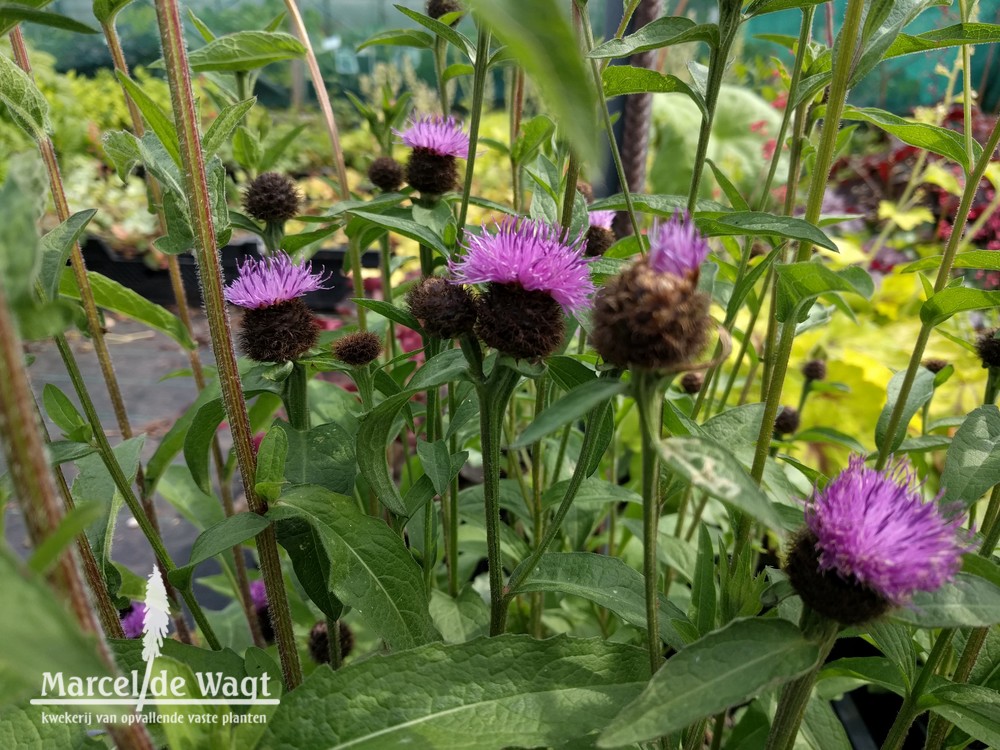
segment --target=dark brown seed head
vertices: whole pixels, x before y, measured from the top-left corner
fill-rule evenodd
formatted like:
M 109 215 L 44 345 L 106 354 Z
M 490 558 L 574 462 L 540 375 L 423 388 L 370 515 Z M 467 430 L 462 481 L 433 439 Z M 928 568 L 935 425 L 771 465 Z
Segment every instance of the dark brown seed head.
M 852 576 L 845 578 L 832 570 L 820 571 L 816 536 L 807 528 L 799 532 L 793 540 L 787 554 L 784 569 L 796 591 L 806 605 L 826 617 L 848 626 L 859 625 L 876 619 L 891 609 L 891 603 L 879 594 L 861 584 Z
M 950 363 L 946 360 L 935 358 L 930 358 L 922 361 L 922 366 L 935 374 L 940 372 L 947 367 Z
M 410 290 L 407 296 L 407 303 L 411 312 L 420 322 L 426 332 L 443 339 L 455 338 L 472 332 L 476 322 L 476 305 L 472 297 L 464 286 L 454 284 L 443 278 L 434 276 L 425 278 Z
M 426 195 L 440 195 L 455 189 L 458 181 L 458 174 L 456 157 L 449 155 L 442 155 L 428 148 L 416 147 L 412 151 L 406 167 L 406 180 L 415 189 Z
M 604 227 L 592 226 L 588 230 L 586 236 L 586 255 L 592 257 L 598 257 L 603 255 L 616 241 L 616 237 L 613 231 Z
M 275 634 L 268 607 L 269 606 L 265 605 L 256 608 L 256 614 L 261 633 L 265 641 L 270 644 L 275 642 Z
M 485 343 L 503 353 L 518 359 L 538 359 L 552 354 L 562 343 L 565 328 L 564 315 L 560 305 L 545 292 L 525 290 L 520 285 L 491 283 L 484 294 L 477 298 L 477 317 L 476 332 Z
M 308 646 L 309 652 L 313 660 L 318 664 L 325 664 L 330 663 L 328 629 L 326 620 L 319 620 L 310 631 Z M 341 660 L 346 659 L 353 649 L 354 643 L 353 633 L 345 623 L 339 621 L 339 629 Z
M 375 187 L 384 192 L 393 192 L 399 189 L 403 183 L 404 177 L 404 171 L 402 165 L 390 156 L 383 156 L 376 159 L 370 164 L 367 174 L 368 178 Z
M 981 334 L 978 338 L 976 344 L 977 351 L 984 367 L 1000 367 L 1000 338 L 996 338 L 999 329 L 991 329 Z
M 578 181 L 576 190 L 584 197 L 587 204 L 593 203 L 594 198 L 594 193 L 592 185 L 590 183 L 583 181 Z
M 651 370 L 676 370 L 697 357 L 707 344 L 710 326 L 708 297 L 698 291 L 693 277 L 680 278 L 672 274 L 654 272 L 644 259 L 610 280 L 598 292 L 595 298 L 591 342 L 605 361 L 622 368 L 635 367 Z
M 427 15 L 434 19 L 438 19 L 449 13 L 464 11 L 461 3 L 457 0 L 428 0 L 427 7 Z
M 364 366 L 377 359 L 382 351 L 382 340 L 378 335 L 369 331 L 359 331 L 343 336 L 333 343 L 333 354 L 336 359 L 348 365 L 355 367 Z
M 684 392 L 690 395 L 694 395 L 700 392 L 703 386 L 704 380 L 704 376 L 702 372 L 696 371 L 686 373 L 681 380 L 681 387 Z
M 805 363 L 802 368 L 802 373 L 807 380 L 817 381 L 821 381 L 825 379 L 827 374 L 827 368 L 825 360 L 819 359 L 814 359 Z
M 797 410 L 788 406 L 783 406 L 779 412 L 775 420 L 774 431 L 779 435 L 794 434 L 799 429 L 800 421 L 800 416 Z
M 260 221 L 278 223 L 282 223 L 296 216 L 299 212 L 301 196 L 294 182 L 286 176 L 275 172 L 267 172 L 260 175 L 252 181 L 243 194 L 242 204 L 247 214 Z
M 298 359 L 315 345 L 318 339 L 319 331 L 316 318 L 300 297 L 270 306 L 246 309 L 243 314 L 239 341 L 242 352 L 251 359 L 260 362 L 271 362 L 282 363 Z

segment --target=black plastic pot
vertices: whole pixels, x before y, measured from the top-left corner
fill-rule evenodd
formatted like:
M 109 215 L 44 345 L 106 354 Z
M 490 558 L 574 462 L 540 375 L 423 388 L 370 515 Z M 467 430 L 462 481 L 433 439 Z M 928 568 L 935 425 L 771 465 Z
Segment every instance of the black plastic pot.
M 116 253 L 100 237 L 87 237 L 82 249 L 87 267 L 118 282 L 153 302 L 170 306 L 175 300 L 167 270 L 150 268 L 139 256 L 129 258 Z M 343 247 L 319 250 L 313 257 L 314 268 L 321 268 L 332 274 L 328 289 L 305 295 L 305 300 L 312 309 L 320 311 L 332 311 L 354 292 L 351 283 L 342 273 L 346 251 Z M 236 278 L 239 264 L 249 257 L 260 257 L 258 242 L 251 239 L 224 247 L 221 252 L 222 269 L 226 283 Z M 177 256 L 188 304 L 199 307 L 202 301 L 195 258 L 189 252 Z M 362 255 L 362 267 L 376 269 L 379 265 L 379 252 L 369 251 Z

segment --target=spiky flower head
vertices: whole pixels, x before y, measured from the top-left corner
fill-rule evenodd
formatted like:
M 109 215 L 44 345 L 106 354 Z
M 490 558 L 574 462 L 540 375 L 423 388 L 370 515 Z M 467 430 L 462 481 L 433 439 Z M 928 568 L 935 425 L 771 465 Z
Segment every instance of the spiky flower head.
M 402 165 L 390 156 L 382 156 L 375 159 L 369 166 L 367 173 L 368 178 L 375 187 L 384 192 L 394 192 L 400 188 L 404 180 L 404 171 Z
M 825 360 L 821 359 L 813 359 L 806 362 L 802 368 L 802 374 L 806 380 L 815 381 L 821 381 L 825 379 L 827 375 L 827 365 Z
M 427 15 L 435 19 L 439 19 L 443 16 L 449 13 L 460 12 L 463 10 L 461 3 L 457 0 L 428 0 L 427 7 Z
M 921 364 L 932 373 L 937 374 L 949 366 L 949 362 L 947 360 L 936 358 L 929 358 L 924 360 L 923 360 Z
M 995 368 L 1000 367 L 1000 339 L 998 336 L 1000 329 L 992 329 L 984 332 L 977 338 L 976 348 L 984 368 Z
M 798 431 L 800 424 L 800 416 L 797 410 L 788 406 L 783 406 L 776 417 L 774 425 L 774 432 L 781 436 L 794 433 Z
M 257 609 L 268 606 L 268 599 L 265 584 L 261 578 L 250 582 L 249 587 L 251 600 L 254 608 Z
M 417 150 L 422 149 L 439 156 L 449 156 L 467 159 L 470 146 L 469 136 L 454 117 L 445 118 L 439 115 L 420 115 L 411 117 L 404 131 L 393 130 L 405 145 Z
M 485 230 L 478 236 L 468 235 L 465 255 L 448 263 L 456 282 L 472 284 L 511 284 L 529 291 L 543 292 L 552 298 L 568 312 L 578 312 L 589 306 L 594 287 L 590 279 L 588 261 L 584 258 L 582 242 L 568 243 L 561 238 L 559 229 L 537 220 L 508 217 L 498 224 L 496 234 L 491 234 Z
M 649 235 L 650 246 L 649 259 L 650 268 L 659 273 L 671 273 L 676 276 L 681 277 L 697 273 L 709 252 L 708 243 L 695 226 L 689 215 L 686 211 L 684 214 L 675 213 L 668 222 L 655 221 Z
M 281 363 L 297 359 L 316 344 L 319 331 L 316 318 L 301 298 L 306 293 L 323 289 L 330 277 L 326 274 L 313 272 L 309 263 L 296 264 L 284 252 L 261 259 L 247 258 L 239 267 L 239 276 L 225 290 L 225 297 L 231 303 L 245 308 L 240 336 L 241 348 L 244 354 L 255 361 Z
M 616 216 L 617 212 L 609 210 L 600 210 L 589 212 L 589 222 L 591 227 L 600 227 L 609 230 L 611 229 Z
M 333 353 L 334 357 L 345 364 L 355 367 L 364 366 L 377 359 L 382 351 L 382 341 L 378 335 L 369 331 L 359 331 L 347 334 L 337 340 L 333 346 Z
M 318 620 L 309 633 L 308 650 L 313 660 L 318 664 L 325 664 L 330 662 L 328 625 L 326 620 Z M 352 652 L 354 645 L 354 635 L 348 626 L 343 621 L 339 621 L 340 659 L 345 659 Z
M 419 320 L 425 332 L 443 339 L 459 337 L 472 332 L 476 322 L 476 304 L 465 286 L 453 284 L 444 278 L 437 276 L 432 276 L 423 279 L 408 292 L 406 299 L 410 312 Z
M 700 392 L 704 384 L 704 376 L 702 372 L 696 371 L 685 373 L 681 380 L 681 387 L 684 392 L 690 395 L 694 395 Z
M 968 547 L 968 539 L 961 529 L 961 516 L 943 511 L 936 502 L 925 502 L 914 473 L 905 459 L 882 471 L 866 468 L 863 456 L 852 456 L 848 466 L 821 491 L 816 491 L 808 502 L 805 515 L 807 525 L 790 554 L 786 568 L 794 586 L 810 607 L 845 624 L 855 624 L 875 618 L 891 607 L 905 604 L 917 591 L 934 591 L 953 578 L 961 566 L 961 557 Z
M 258 579 L 249 583 L 251 603 L 255 611 L 261 634 L 267 643 L 273 643 L 275 639 L 275 635 L 272 621 L 270 616 L 268 600 L 266 589 L 263 580 Z
M 144 616 L 143 605 L 139 603 L 133 602 L 127 608 L 119 613 L 121 623 L 125 638 L 134 639 L 143 635 L 143 626 Z
M 225 288 L 225 298 L 229 303 L 248 309 L 255 309 L 272 306 L 299 298 L 307 293 L 327 288 L 330 274 L 313 272 L 310 262 L 296 263 L 286 253 L 278 253 L 272 256 L 261 258 L 248 257 L 238 266 L 239 276 Z
M 284 175 L 274 172 L 267 172 L 260 175 L 252 181 L 244 192 L 242 202 L 244 208 L 250 216 L 260 221 L 275 223 L 283 223 L 299 214 L 301 196 L 294 181 Z

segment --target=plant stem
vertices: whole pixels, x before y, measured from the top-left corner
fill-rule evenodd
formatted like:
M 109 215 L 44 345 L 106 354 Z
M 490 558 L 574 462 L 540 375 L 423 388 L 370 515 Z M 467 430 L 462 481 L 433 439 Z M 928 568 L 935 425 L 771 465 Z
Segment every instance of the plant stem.
M 255 492 L 256 459 L 252 446 L 252 437 L 225 305 L 220 263 L 196 112 L 181 19 L 177 0 L 156 0 L 156 8 L 165 64 L 182 155 L 183 173 L 202 287 L 226 414 L 230 425 L 248 506 L 251 511 L 260 514 L 266 513 L 266 506 Z M 264 579 L 286 688 L 291 690 L 301 682 L 301 673 L 274 529 L 270 525 L 256 538 L 260 564 Z M 290 11 L 294 8 L 293 0 L 286 0 Z
M 359 237 L 351 237 L 349 240 L 349 254 L 351 266 L 351 272 L 354 294 L 355 298 L 362 299 L 365 297 Z M 356 312 L 358 319 L 358 326 L 361 331 L 367 331 L 367 309 L 361 305 L 356 305 Z
M 342 200 L 349 200 L 351 196 L 344 157 L 338 129 L 328 94 L 310 38 L 297 4 L 295 0 L 285 0 L 285 5 L 296 34 L 306 49 L 306 59 L 314 89 L 331 145 L 336 169 L 340 195 Z
M 657 446 L 661 434 L 662 407 L 658 399 L 659 375 L 646 371 L 633 371 L 633 393 L 640 418 L 642 438 L 643 550 L 643 571 L 645 582 L 647 637 L 651 674 L 655 674 L 664 660 L 659 633 L 658 620 L 659 616 L 657 546 L 659 513 L 658 460 Z
M 461 244 L 465 229 L 477 155 L 477 151 L 488 68 L 491 32 L 487 24 L 480 19 L 477 19 L 478 31 L 473 86 L 473 97 L 469 129 L 469 147 L 465 177 L 457 224 L 457 244 Z
M 4 286 L 0 283 L 0 421 L 3 425 L 2 438 L 5 458 L 30 537 L 35 547 L 56 531 L 62 518 L 43 439 L 39 429 L 34 402 L 24 367 L 20 338 L 8 305 Z M 60 555 L 49 579 L 66 600 L 73 615 L 84 631 L 96 635 L 98 653 L 105 666 L 114 673 L 116 666 L 94 618 L 77 566 L 69 548 Z M 108 730 L 120 747 L 152 750 L 152 741 L 141 722 L 125 726 L 108 725 Z
M 882 746 L 882 750 L 900 750 L 913 722 L 922 710 L 916 707 L 919 700 L 950 644 L 952 638 L 957 630 L 953 628 L 941 630 L 928 656 L 896 717 Z
M 444 72 L 446 68 L 447 61 L 448 43 L 443 37 L 438 36 L 435 41 L 434 56 L 435 72 L 438 85 L 438 91 L 442 117 L 448 118 L 450 112 L 449 96 L 447 88 L 447 81 L 444 80 Z
M 836 640 L 839 626 L 836 622 L 819 615 L 806 608 L 802 615 L 802 629 L 807 638 L 814 641 L 819 647 L 819 653 L 815 664 L 811 670 L 797 679 L 785 685 L 781 693 L 776 714 L 772 723 L 765 750 L 790 750 L 794 747 L 796 738 L 809 701 L 816 678 Z
M 1000 140 L 1000 120 L 997 120 L 983 150 L 982 155 L 967 178 L 958 210 L 955 216 L 952 232 L 944 251 L 934 286 L 934 293 L 941 291 L 949 283 L 955 256 L 959 247 L 968 219 L 968 214 L 986 169 Z M 917 337 L 908 367 L 895 404 L 891 413 L 876 465 L 876 469 L 882 469 L 888 461 L 897 432 L 906 426 L 901 424 L 904 408 L 924 354 L 927 343 L 935 325 L 932 321 L 923 323 Z
M 575 151 L 570 150 L 567 170 L 565 178 L 566 184 L 563 200 L 561 220 L 562 233 L 567 239 L 571 239 L 568 236 L 572 221 L 576 195 L 580 171 L 580 163 Z
M 490 636 L 501 635 L 505 630 L 507 603 L 503 593 L 503 568 L 500 540 L 500 506 L 499 485 L 500 477 L 502 424 L 507 405 L 520 379 L 519 373 L 498 362 L 486 382 L 479 384 L 481 443 L 484 476 L 483 481 L 490 588 L 491 612 Z
M 340 621 L 327 617 L 326 620 L 328 643 L 328 650 L 330 667 L 335 671 L 342 667 L 343 658 L 340 635 Z
M 621 185 L 628 215 L 635 235 L 639 241 L 640 249 L 644 248 L 640 226 L 629 189 L 627 177 L 619 148 L 614 133 L 611 117 L 603 87 L 602 75 L 603 67 L 597 60 L 590 60 L 596 88 L 600 113 L 618 178 Z M 576 0 L 577 6 L 580 10 L 586 53 L 593 49 L 595 45 L 591 21 L 587 4 Z M 634 2 L 630 9 L 633 13 L 639 2 Z M 627 28 L 627 21 L 623 19 L 623 25 Z M 630 19 L 632 13 L 626 13 Z M 621 33 L 625 32 L 620 27 Z

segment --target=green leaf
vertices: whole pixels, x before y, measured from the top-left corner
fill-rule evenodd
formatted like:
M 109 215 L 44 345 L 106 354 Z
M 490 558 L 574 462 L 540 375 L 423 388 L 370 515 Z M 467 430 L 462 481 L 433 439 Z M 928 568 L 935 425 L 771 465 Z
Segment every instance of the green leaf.
M 928 696 L 924 696 L 923 701 L 932 711 L 940 715 L 960 729 L 990 747 L 1000 747 L 1000 693 L 989 688 L 973 685 L 949 683 L 933 690 Z
M 181 166 L 180 149 L 177 133 L 173 123 L 168 115 L 142 88 L 126 75 L 120 71 L 116 71 L 116 76 L 128 95 L 139 109 L 152 130 L 176 165 Z
M 73 506 L 61 519 L 58 526 L 34 549 L 29 561 L 29 565 L 33 571 L 39 574 L 46 574 L 56 562 L 62 553 L 92 523 L 100 517 L 102 509 L 99 503 L 86 503 Z
M 424 471 L 430 480 L 436 493 L 442 496 L 447 493 L 450 483 L 458 474 L 468 458 L 468 451 L 461 451 L 454 454 L 450 453 L 447 441 L 439 440 L 430 443 L 418 437 L 416 449 Z
M 307 431 L 300 431 L 281 421 L 276 421 L 273 427 L 284 431 L 287 440 L 288 448 L 283 477 L 292 484 L 312 484 L 340 494 L 350 494 L 354 491 L 356 467 L 354 442 L 351 434 L 341 426 L 333 422 L 314 427 Z
M 706 162 L 712 170 L 717 182 L 729 201 L 735 211 L 744 212 L 748 212 L 751 210 L 749 205 L 738 189 L 719 166 L 711 159 L 706 159 Z
M 99 657 L 96 641 L 91 637 L 83 634 L 61 597 L 57 597 L 41 577 L 33 573 L 5 548 L 0 553 L 0 575 L 4 582 L 4 595 L 17 604 L 17 613 L 0 618 L 0 642 L 15 646 L 0 650 L 0 672 L 5 676 L 0 683 L 0 705 L 9 706 L 29 697 L 38 697 L 43 672 L 62 672 L 66 675 L 95 676 L 107 674 L 107 669 Z M 7 747 L 16 747 L 24 737 L 18 737 Z M 0 722 L 0 738 L 6 734 L 4 724 Z
M 60 428 L 66 437 L 77 442 L 88 442 L 92 436 L 92 428 L 69 398 L 56 386 L 50 383 L 46 383 L 43 389 L 43 403 L 46 413 L 55 425 Z
M 4 55 L 0 55 L 0 103 L 6 105 L 15 123 L 36 141 L 44 139 L 51 131 L 48 103 L 36 86 L 33 80 L 13 62 Z
M 196 345 L 181 320 L 161 306 L 151 302 L 132 290 L 115 281 L 95 272 L 87 273 L 96 304 L 100 307 L 119 313 L 164 334 L 189 351 L 195 349 Z M 82 299 L 72 269 L 63 269 L 58 292 L 64 296 L 77 300 Z
M 810 7 L 823 4 L 827 0 L 754 0 L 742 11 L 747 18 L 785 10 Z
M 564 3 L 557 0 L 534 0 L 528 4 L 521 0 L 472 0 L 467 5 L 480 19 L 491 27 L 496 36 L 506 44 L 511 54 L 539 87 L 548 112 L 553 115 L 563 134 L 573 146 L 583 162 L 598 163 L 597 132 L 592 120 L 597 100 L 591 67 L 580 57 L 577 38 Z
M 233 140 L 233 155 L 238 164 L 251 172 L 256 171 L 262 153 L 262 149 L 259 139 L 256 134 L 243 125 L 237 125 Z
M 416 331 L 421 331 L 422 327 L 417 319 L 408 310 L 383 300 L 378 300 L 366 298 L 353 298 L 352 301 L 356 304 L 373 311 L 395 322 L 408 327 Z
M 454 599 L 438 589 L 431 590 L 430 612 L 436 626 L 447 644 L 464 643 L 478 637 L 488 635 L 490 614 L 488 605 L 471 585 L 467 585 Z
M 627 386 L 621 380 L 601 378 L 589 381 L 573 389 L 542 411 L 510 447 L 514 449 L 525 447 L 539 441 L 544 437 L 567 425 L 584 417 L 601 404 L 624 392 Z
M 363 514 L 352 499 L 315 486 L 300 486 L 285 492 L 277 503 L 271 505 L 267 516 L 280 525 L 286 519 L 304 520 L 309 523 L 317 534 L 330 561 L 329 589 L 345 604 L 354 608 L 365 623 L 394 649 L 406 649 L 439 639 L 428 612 L 428 599 L 421 572 L 404 545 L 402 538 L 380 519 Z M 293 547 L 285 547 L 291 556 L 299 552 Z
M 978 250 L 960 253 L 956 255 L 952 264 L 953 268 L 969 268 L 989 270 L 1000 270 L 1000 254 L 991 250 Z M 938 255 L 925 258 L 902 266 L 898 270 L 903 273 L 909 273 L 926 270 L 937 270 L 940 266 L 944 256 Z
M 54 299 L 57 294 L 61 275 L 74 245 L 78 242 L 80 237 L 96 213 L 96 208 L 75 213 L 41 238 L 41 268 L 39 274 L 39 282 L 48 299 Z
M 894 451 L 904 440 L 910 420 L 933 395 L 934 389 L 934 374 L 924 368 L 919 368 L 907 397 L 900 422 L 892 444 L 888 449 Z M 887 402 L 880 415 L 875 432 L 875 443 L 881 449 L 887 437 L 886 433 L 892 413 L 898 399 L 906 372 L 901 370 L 891 378 L 887 388 Z
M 397 4 L 393 6 L 412 20 L 430 30 L 451 44 L 469 59 L 474 62 L 476 53 L 475 45 L 469 39 L 447 24 L 406 7 Z
M 590 58 L 619 58 L 678 44 L 697 41 L 704 42 L 711 46 L 717 46 L 719 39 L 718 27 L 714 24 L 697 24 L 688 18 L 679 16 L 666 16 L 653 21 L 636 32 L 620 40 L 612 39 L 596 47 L 590 54 Z
M 21 22 L 33 23 L 76 33 L 91 34 L 96 34 L 100 31 L 73 18 L 55 13 L 40 10 L 22 5 L 16 5 L 5 3 L 0 3 L 0 26 L 8 27 Z
M 352 215 L 364 219 L 372 224 L 382 227 L 436 250 L 446 258 L 450 256 L 450 252 L 439 236 L 406 216 L 410 215 L 410 211 L 404 211 L 399 214 L 379 213 L 363 210 L 350 210 Z
M 654 676 L 640 696 L 617 715 L 600 737 L 598 747 L 611 748 L 650 740 L 681 730 L 698 719 L 737 705 L 762 692 L 788 681 L 812 668 L 820 654 L 817 645 L 805 639 L 797 627 L 783 619 L 748 619 L 734 621 L 727 626 L 704 637 L 672 656 Z
M 823 231 L 803 219 L 758 212 L 740 212 L 726 213 L 717 217 L 695 217 L 695 222 L 705 236 L 776 236 L 811 243 L 838 252 L 838 247 Z
M 697 488 L 731 506 L 746 513 L 776 532 L 785 528 L 784 521 L 771 502 L 738 461 L 731 453 L 713 440 L 697 436 L 671 438 L 661 441 L 658 446 L 660 455 L 664 463 Z
M 1000 291 L 987 291 L 979 289 L 958 287 L 944 289 L 936 293 L 924 302 L 920 310 L 920 316 L 923 323 L 936 326 L 959 312 L 974 310 L 995 308 L 1000 305 Z
M 830 292 L 848 292 L 870 299 L 874 289 L 872 279 L 862 268 L 850 267 L 836 272 L 818 262 L 807 261 L 796 263 L 775 265 L 778 276 L 778 304 L 775 314 L 778 321 L 783 322 L 799 311 L 804 303 Z
M 395 30 L 389 30 L 377 33 L 367 39 L 355 49 L 359 52 L 371 46 L 401 46 L 419 49 L 431 49 L 434 45 L 434 37 L 430 34 L 416 29 L 399 29 Z
M 894 618 L 912 625 L 923 628 L 985 627 L 1000 623 L 1000 588 L 984 578 L 960 572 L 952 582 L 946 584 L 934 592 L 917 592 L 908 607 L 895 611 Z
M 192 23 L 198 31 L 203 40 L 207 43 L 213 41 L 217 36 L 208 26 L 205 22 L 200 19 L 189 7 L 187 10 L 187 14 Z
M 708 118 L 707 107 L 703 97 L 689 85 L 675 76 L 644 68 L 624 65 L 614 65 L 606 68 L 602 75 L 604 91 L 607 98 L 643 93 L 664 93 L 677 92 L 685 94 L 696 104 L 704 117 Z
M 644 582 L 643 576 L 620 559 L 587 552 L 570 553 L 547 553 L 542 556 L 528 577 L 517 589 L 517 593 L 552 592 L 582 597 L 610 610 L 634 627 L 645 630 L 646 624 Z M 661 639 L 675 649 L 684 648 L 685 642 L 672 622 L 677 621 L 686 623 L 687 618 L 675 605 L 659 594 L 660 616 L 658 620 Z
M 715 549 L 711 538 L 705 525 L 700 525 L 699 531 L 698 554 L 692 584 L 690 618 L 700 635 L 706 635 L 715 628 L 716 614 Z
M 743 302 L 760 279 L 776 261 L 781 254 L 780 249 L 774 249 L 763 260 L 754 265 L 734 287 L 727 306 L 726 318 L 727 322 L 735 321 L 742 307 Z
M 206 157 L 210 157 L 220 150 L 252 109 L 256 102 L 256 96 L 229 106 L 222 110 L 210 126 L 203 139 L 203 150 Z
M 516 164 L 524 164 L 534 159 L 543 144 L 550 139 L 555 129 L 555 124 L 547 115 L 539 114 L 523 124 L 520 134 L 511 149 L 511 160 Z
M 0 187 L 0 212 L 4 216 L 0 226 L 0 281 L 4 286 L 12 303 L 34 299 L 34 287 L 40 263 L 39 252 L 38 223 L 44 214 L 48 191 L 42 163 L 35 153 L 25 153 L 11 156 L 7 178 Z
M 287 149 L 299 136 L 307 126 L 305 123 L 292 128 L 275 141 L 267 145 L 259 162 L 259 167 L 261 171 L 269 170 L 274 166 Z
M 957 46 L 997 43 L 1000 39 L 1000 25 L 980 23 L 961 23 L 938 29 L 934 29 L 918 35 L 900 34 L 890 46 L 883 57 L 885 59 L 936 49 Z
M 659 216 L 672 217 L 676 212 L 687 210 L 688 196 L 660 194 L 631 194 L 632 202 L 636 209 Z M 589 207 L 589 211 L 606 210 L 614 210 L 619 211 L 626 210 L 627 206 L 624 195 L 619 193 L 609 197 L 596 200 Z M 729 207 L 715 201 L 700 199 L 696 205 L 696 217 L 701 212 L 725 213 L 731 211 Z
M 268 502 L 272 502 L 278 498 L 285 483 L 285 468 L 288 451 L 288 438 L 285 430 L 274 425 L 267 432 L 258 449 L 255 480 L 255 491 Z
M 891 134 L 908 144 L 940 155 L 963 166 L 967 173 L 971 169 L 964 139 L 959 132 L 941 127 L 906 119 L 877 108 L 859 108 L 847 107 L 842 116 L 842 120 L 868 122 Z M 978 161 L 982 152 L 981 146 L 973 140 L 973 158 Z
M 276 62 L 303 57 L 307 51 L 300 41 L 293 36 L 282 32 L 248 31 L 240 31 L 221 36 L 189 54 L 189 64 L 193 72 L 221 71 L 226 72 L 247 72 L 261 68 Z
M 525 636 L 505 635 L 456 645 L 434 644 L 349 665 L 337 671 L 316 670 L 301 687 L 286 696 L 263 736 L 263 747 L 369 748 L 410 747 L 443 750 L 494 750 L 505 747 L 586 747 L 621 705 L 639 693 L 647 667 L 644 652 L 631 646 L 592 639 L 572 639 L 562 636 L 539 641 Z M 364 685 L 365 711 L 353 710 L 360 687 Z M 336 721 L 317 721 L 317 717 L 336 717 Z
M 103 24 L 110 23 L 121 10 L 133 2 L 133 0 L 93 0 L 93 12 L 98 21 Z
M 171 571 L 168 576 L 173 584 L 184 591 L 190 588 L 195 566 L 240 545 L 264 531 L 271 524 L 268 519 L 255 513 L 243 512 L 228 517 L 203 531 L 194 542 L 188 563 Z
M 956 432 L 946 455 L 944 468 L 940 482 L 944 502 L 959 502 L 968 508 L 981 498 L 983 494 L 1000 482 L 1000 410 L 995 404 L 988 404 L 977 408 L 969 414 Z
M 217 497 L 203 492 L 195 483 L 188 468 L 181 464 L 175 464 L 168 467 L 161 477 L 156 487 L 162 497 L 199 531 L 206 529 L 225 519 L 224 511 Z
M 395 424 L 398 415 L 415 393 L 411 390 L 407 390 L 385 400 L 361 418 L 357 438 L 357 456 L 358 470 L 372 488 L 381 503 L 395 515 L 406 517 L 407 511 L 398 487 L 392 479 L 386 455 L 389 443 L 394 439 L 396 431 Z
M 853 657 L 839 659 L 824 666 L 818 677 L 819 680 L 844 677 L 863 680 L 867 683 L 872 684 L 899 695 L 905 695 L 908 688 L 905 678 L 899 667 L 886 657 Z
M 332 591 L 331 578 L 331 562 L 320 533 L 311 523 L 301 519 L 286 519 L 275 525 L 277 540 L 289 553 L 296 576 L 308 598 L 324 615 L 332 620 L 337 620 L 343 615 L 344 605 Z

